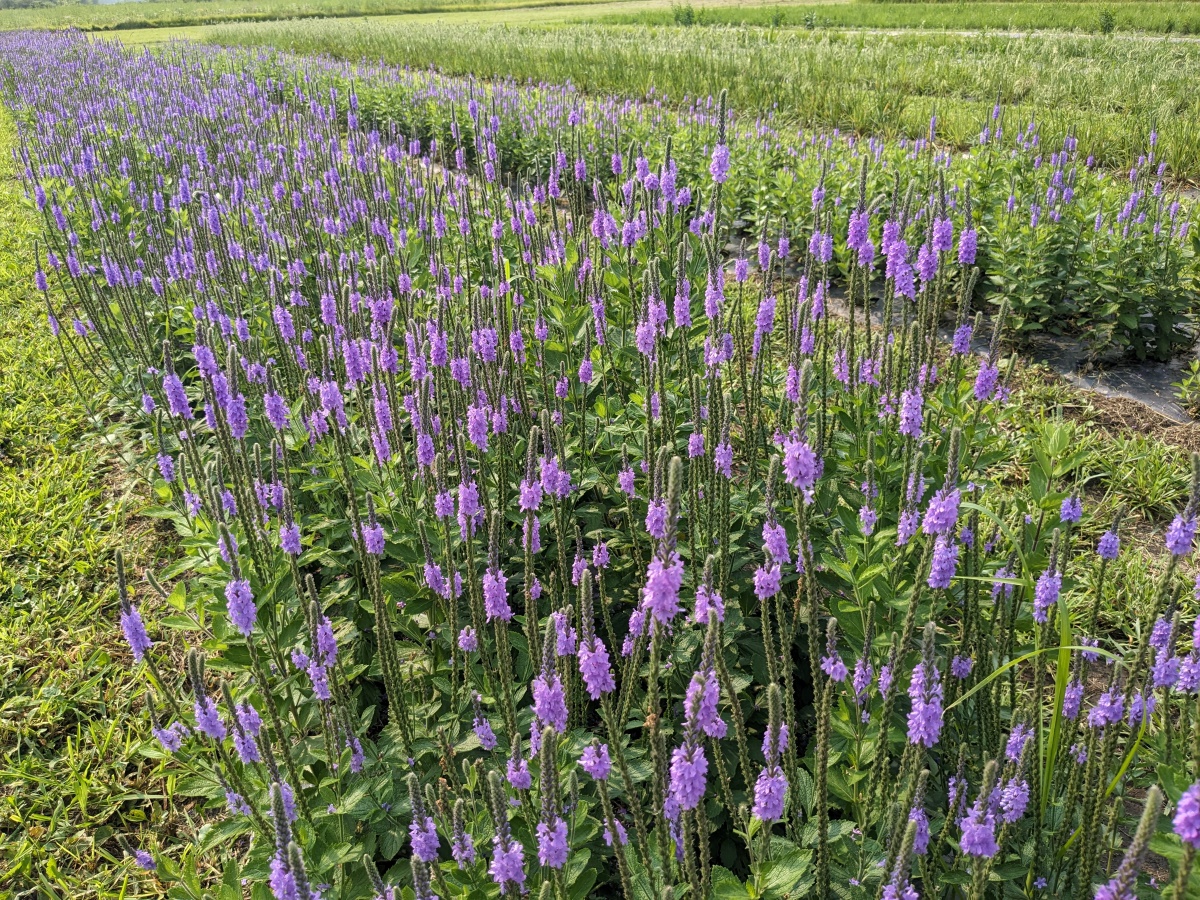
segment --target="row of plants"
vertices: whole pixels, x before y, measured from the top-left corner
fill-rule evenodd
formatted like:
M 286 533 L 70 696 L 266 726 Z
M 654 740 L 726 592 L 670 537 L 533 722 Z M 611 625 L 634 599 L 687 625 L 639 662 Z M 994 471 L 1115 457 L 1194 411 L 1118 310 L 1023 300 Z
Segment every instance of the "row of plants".
M 673 3 L 667 11 L 659 8 L 590 15 L 583 9 L 578 18 L 608 24 L 680 25 L 747 25 L 775 27 L 897 29 L 1027 31 L 1047 30 L 1093 33 L 1136 32 L 1154 34 L 1193 34 L 1200 30 L 1200 14 L 1194 3 L 1157 0 L 1121 2 L 1072 2 L 1051 5 L 1010 0 L 995 2 L 911 2 L 891 0 L 848 4 L 771 2 L 725 6 L 694 6 L 691 2 Z
M 796 128 L 780 95 L 778 110 L 718 123 L 714 97 L 677 90 L 669 95 L 650 89 L 648 102 L 583 94 L 573 85 L 527 84 L 511 79 L 492 82 L 431 72 L 317 60 L 304 65 L 340 83 L 341 108 L 354 96 L 361 121 L 450 146 L 460 139 L 469 157 L 483 116 L 499 119 L 489 141 L 519 178 L 569 181 L 574 167 L 610 186 L 625 175 L 613 171 L 613 155 L 640 156 L 657 167 L 669 152 L 681 186 L 705 176 L 719 126 L 730 129 L 731 167 L 724 193 L 727 210 L 750 242 L 777 230 L 800 235 L 814 227 L 819 195 L 830 199 L 836 234 L 845 234 L 866 166 L 869 224 L 877 246 L 882 232 L 880 204 L 908 191 L 914 209 L 937 195 L 959 227 L 977 233 L 980 279 L 971 303 L 992 312 L 1007 303 L 1018 340 L 1042 331 L 1076 333 L 1097 353 L 1168 359 L 1193 340 L 1192 318 L 1197 303 L 1198 235 L 1190 231 L 1193 211 L 1172 186 L 1153 131 L 1133 166 L 1118 173 L 1101 168 L 1071 131 L 1051 143 L 1039 121 L 1020 122 L 999 103 L 989 103 L 976 120 L 973 146 L 965 153 L 953 153 L 941 140 L 943 117 L 953 110 L 938 110 L 915 139 L 866 139 L 818 129 Z M 420 65 L 425 40 L 441 67 L 469 71 L 479 50 L 481 71 L 525 75 L 537 70 L 540 52 L 530 52 L 530 42 L 556 58 L 591 59 L 638 97 L 642 86 L 631 81 L 675 61 L 681 48 L 643 47 L 643 32 L 470 30 L 406 28 L 397 32 L 357 26 L 329 33 L 296 26 L 290 30 L 240 33 L 236 39 L 370 55 L 383 44 L 391 58 Z M 785 48 L 759 43 L 750 29 L 723 43 L 705 38 L 693 50 L 737 62 L 739 81 L 776 80 L 791 69 Z M 793 72 L 802 92 L 847 83 L 832 70 Z M 834 280 L 844 290 L 854 267 L 853 254 L 838 252 Z M 296 63 L 280 55 L 272 61 L 284 80 Z M 870 289 L 879 302 L 883 279 L 877 275 Z M 446 50 L 457 45 L 462 55 L 456 58 Z M 488 53 L 506 59 L 492 66 Z
M 165 29 L 235 23 L 274 22 L 305 18 L 325 19 L 351 17 L 470 12 L 485 13 L 491 10 L 518 9 L 529 5 L 529 0 L 228 0 L 219 4 L 201 0 L 141 0 L 135 5 L 123 3 L 99 3 L 5 0 L 0 5 L 0 31 L 77 29 L 90 32 L 107 32 L 143 29 Z M 568 7 L 596 0 L 555 0 L 554 6 Z
M 674 155 L 617 154 L 608 187 L 577 163 L 519 181 L 500 139 L 516 130 L 500 101 L 472 104 L 440 143 L 364 122 L 361 82 L 350 96 L 312 60 L 216 53 L 182 44 L 139 56 L 73 34 L 0 39 L 5 101 L 19 122 L 28 199 L 46 223 L 36 285 L 68 364 L 106 379 L 153 436 L 163 510 L 184 537 L 186 580 L 120 584 L 122 629 L 148 688 L 160 750 L 188 774 L 179 784 L 225 814 L 207 833 L 222 862 L 221 897 L 540 897 L 940 897 L 1189 895 L 1200 834 L 1200 648 L 1190 581 L 1200 477 L 1165 535 L 1166 566 L 1139 619 L 1112 633 L 1097 627 L 1105 590 L 1129 539 L 1118 521 L 1094 521 L 1073 483 L 1069 442 L 1055 439 L 1016 482 L 1002 448 L 1011 388 L 997 328 L 985 355 L 971 353 L 978 227 L 957 218 L 948 191 L 915 201 L 905 188 L 876 207 L 865 171 L 844 233 L 818 180 L 811 228 L 772 233 L 746 255 L 729 256 L 734 149 L 721 98 L 705 172 L 686 183 Z M 129 852 L 179 897 L 204 894 L 194 870 L 143 845 Z M 850 248 L 846 318 L 832 316 L 831 283 L 843 244 Z M 180 629 L 193 647 L 181 672 L 163 652 L 155 629 Z M 878 269 L 884 270 L 882 325 L 864 314 Z M 944 315 L 957 321 L 949 346 L 937 334 Z M 156 604 L 170 611 L 155 627 L 142 612 Z
M 590 92 L 640 98 L 656 92 L 676 99 L 714 95 L 728 89 L 732 106 L 744 114 L 782 114 L 786 122 L 879 136 L 924 137 L 932 114 L 938 113 L 940 139 L 961 150 L 973 145 L 995 100 L 1020 109 L 1017 119 L 1039 121 L 1045 140 L 1056 144 L 1072 132 L 1103 165 L 1128 170 L 1146 151 L 1146 136 L 1157 127 L 1160 137 L 1159 154 L 1177 178 L 1192 179 L 1200 169 L 1200 145 L 1194 125 L 1198 103 L 1191 89 L 1200 60 L 1195 43 L 1184 40 L 1111 39 L 1078 35 L 1036 34 L 1016 39 L 1004 34 L 946 34 L 783 31 L 733 25 L 709 29 L 604 25 L 599 11 L 581 8 L 576 15 L 596 20 L 586 25 L 477 25 L 398 21 L 280 22 L 211 30 L 205 37 L 226 45 L 273 46 L 306 54 L 326 53 L 349 60 L 373 60 L 483 78 L 512 77 L 520 81 L 573 84 Z

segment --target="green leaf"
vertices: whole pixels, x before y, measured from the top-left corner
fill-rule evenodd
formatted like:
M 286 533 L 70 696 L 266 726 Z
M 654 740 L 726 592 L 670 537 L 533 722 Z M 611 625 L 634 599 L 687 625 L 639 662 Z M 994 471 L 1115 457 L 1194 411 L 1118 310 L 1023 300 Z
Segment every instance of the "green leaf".
M 939 875 L 939 880 L 941 884 L 955 884 L 962 885 L 969 884 L 973 877 L 968 873 L 964 871 L 950 870 Z
M 1040 502 L 1043 497 L 1047 494 L 1049 485 L 1049 480 L 1047 475 L 1042 468 L 1036 466 L 1030 469 L 1029 480 L 1031 492 L 1035 501 Z
M 241 873 L 236 858 L 231 857 L 226 862 L 223 873 L 220 896 L 222 900 L 242 900 L 243 894 L 241 883 Z
M 571 885 L 569 893 L 570 900 L 583 900 L 589 894 L 597 879 L 598 869 L 593 866 L 568 875 L 567 882 Z M 575 858 L 582 858 L 585 864 L 590 857 L 590 852 L 585 850 L 581 854 L 578 850 L 574 855 Z M 569 869 L 574 872 L 577 867 L 573 864 Z
M 379 834 L 379 846 L 380 852 L 386 860 L 390 860 L 396 857 L 399 852 L 402 845 L 402 840 L 398 832 L 394 829 L 389 829 Z
M 195 630 L 197 626 L 196 620 L 185 614 L 164 616 L 158 620 L 158 625 L 163 628 L 168 628 L 178 630 Z
M 1158 779 L 1165 793 L 1172 803 L 1177 803 L 1187 785 L 1188 778 L 1175 767 L 1162 763 L 1157 766 Z
M 1028 872 L 1028 865 L 1018 860 L 1014 860 L 995 867 L 991 874 L 991 880 L 1011 881 L 1027 874 Z
M 749 894 L 746 888 L 738 878 L 729 870 L 721 866 L 713 866 L 711 872 L 711 896 L 716 900 L 746 900 Z
M 886 574 L 887 568 L 884 564 L 879 563 L 870 566 L 860 572 L 855 582 L 856 589 L 861 589 L 868 585 L 871 581 L 880 576 Z
M 340 812 L 347 815 L 360 816 L 374 809 L 376 804 L 369 794 L 371 784 L 364 782 L 357 785 L 343 797 L 340 807 Z
M 786 894 L 800 896 L 807 892 L 807 888 L 803 883 L 808 880 L 812 862 L 812 850 L 793 850 L 773 859 L 766 877 L 766 895 L 781 897 Z
M 806 769 L 799 768 L 796 779 L 796 786 L 797 794 L 807 816 L 811 816 L 814 810 L 815 794 L 815 786 L 814 781 Z
M 186 610 L 186 582 L 181 580 L 176 583 L 167 599 L 167 603 L 174 609 L 182 611 Z

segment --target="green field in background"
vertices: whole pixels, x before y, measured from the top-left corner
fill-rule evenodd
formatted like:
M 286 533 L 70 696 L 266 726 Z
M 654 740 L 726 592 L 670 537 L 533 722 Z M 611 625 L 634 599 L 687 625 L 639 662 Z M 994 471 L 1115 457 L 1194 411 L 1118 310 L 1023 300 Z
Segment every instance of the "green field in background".
M 1180 177 L 1200 175 L 1200 42 L 1049 35 L 1015 39 L 997 35 L 886 34 L 773 29 L 571 25 L 557 26 L 430 24 L 402 16 L 391 20 L 285 23 L 212 29 L 208 39 L 228 45 L 270 46 L 301 53 L 327 53 L 341 58 L 435 67 L 447 73 L 572 83 L 586 90 L 641 98 L 652 91 L 676 100 L 728 91 L 733 108 L 748 113 L 773 109 L 784 122 L 837 128 L 879 136 L 924 135 L 936 111 L 939 139 L 964 147 L 975 141 L 997 97 L 1010 106 L 1010 129 L 1036 118 L 1047 142 L 1070 132 L 1103 163 L 1123 167 L 1143 153 L 1150 131 L 1158 131 L 1160 155 Z

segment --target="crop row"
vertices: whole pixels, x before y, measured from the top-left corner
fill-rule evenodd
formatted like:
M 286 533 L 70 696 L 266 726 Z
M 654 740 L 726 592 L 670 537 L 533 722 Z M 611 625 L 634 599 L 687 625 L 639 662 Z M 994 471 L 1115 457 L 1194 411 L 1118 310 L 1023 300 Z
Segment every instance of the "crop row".
M 956 153 L 940 140 L 944 109 L 927 120 L 923 137 L 886 140 L 792 126 L 781 102 L 778 110 L 729 119 L 731 169 L 723 197 L 750 243 L 769 232 L 801 233 L 814 225 L 816 191 L 829 196 L 837 233 L 844 233 L 866 172 L 865 196 L 875 236 L 883 225 L 876 210 L 905 191 L 914 207 L 941 192 L 960 227 L 978 231 L 981 276 L 971 302 L 992 312 L 1007 302 L 1018 340 L 1040 329 L 1081 333 L 1095 351 L 1165 359 L 1192 340 L 1191 323 L 1198 297 L 1197 235 L 1191 231 L 1192 205 L 1181 200 L 1158 153 L 1158 133 L 1144 134 L 1144 150 L 1129 169 L 1115 172 L 1099 166 L 1074 133 L 1048 140 L 1038 122 L 1019 121 L 999 103 L 987 104 L 978 116 L 971 148 Z M 616 183 L 612 156 L 636 151 L 657 167 L 669 152 L 683 183 L 695 184 L 706 172 L 718 126 L 714 96 L 667 95 L 651 89 L 646 102 L 581 93 L 575 86 L 461 78 L 434 72 L 316 60 L 305 67 L 343 85 L 342 100 L 354 93 L 362 121 L 448 144 L 461 128 L 467 153 L 475 130 L 472 103 L 497 116 L 492 142 L 503 165 L 518 178 L 567 179 L 571 166 L 584 165 L 588 180 Z M 758 47 L 754 37 L 743 33 L 720 52 L 740 60 L 736 84 L 778 78 L 776 50 Z M 619 32 L 593 46 L 608 72 L 645 72 L 640 32 Z M 526 43 L 501 32 L 480 32 L 481 42 L 522 54 Z M 834 67 L 799 75 L 799 84 L 838 87 Z M 836 279 L 845 285 L 853 264 L 838 246 Z M 385 40 L 425 41 L 419 29 L 391 34 Z M 581 48 L 560 34 L 563 57 L 578 59 Z M 369 31 L 350 30 L 344 36 L 368 38 L 361 52 L 373 52 Z M 282 55 L 271 64 L 287 68 L 293 65 Z

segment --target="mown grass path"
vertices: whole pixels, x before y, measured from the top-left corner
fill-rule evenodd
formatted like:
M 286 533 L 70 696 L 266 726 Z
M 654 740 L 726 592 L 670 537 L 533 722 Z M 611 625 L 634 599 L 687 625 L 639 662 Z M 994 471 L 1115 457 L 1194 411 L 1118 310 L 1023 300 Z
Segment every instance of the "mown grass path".
M 147 505 L 146 491 L 131 477 L 113 449 L 105 446 L 71 380 L 33 284 L 38 215 L 25 200 L 12 155 L 18 137 L 12 119 L 0 109 L 0 897 L 156 897 L 158 883 L 135 872 L 118 847 L 116 834 L 165 842 L 178 826 L 165 798 L 170 786 L 156 761 L 141 751 L 153 745 L 143 707 L 143 682 L 132 675 L 130 655 L 120 638 L 115 590 L 115 550 L 123 547 L 135 572 L 169 554 L 171 545 L 138 511 Z M 104 401 L 95 383 L 80 384 L 94 403 Z

